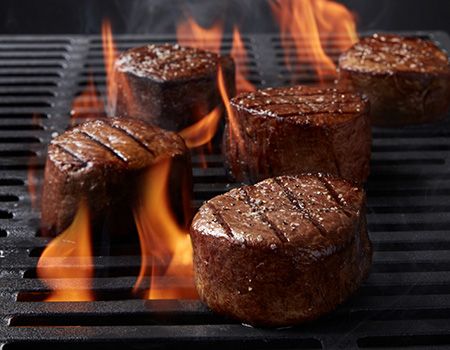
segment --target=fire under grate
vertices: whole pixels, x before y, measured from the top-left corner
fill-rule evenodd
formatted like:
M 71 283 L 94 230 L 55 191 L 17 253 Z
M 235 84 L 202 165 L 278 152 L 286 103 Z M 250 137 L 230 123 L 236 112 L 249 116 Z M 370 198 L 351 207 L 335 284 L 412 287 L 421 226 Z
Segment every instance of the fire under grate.
M 94 257 L 98 274 L 93 284 L 98 301 L 88 302 L 44 303 L 49 290 L 36 276 L 36 263 L 48 239 L 39 236 L 39 213 L 35 196 L 29 194 L 38 191 L 41 184 L 47 145 L 54 133 L 60 133 L 70 125 L 70 112 L 73 99 L 87 87 L 91 73 L 98 91 L 105 92 L 105 82 L 101 38 L 93 36 L 0 36 L 0 344 L 3 349 L 27 349 L 42 346 L 52 349 L 85 347 L 90 348 L 156 348 L 194 345 L 198 348 L 250 348 L 307 349 L 409 348 L 413 349 L 450 348 L 450 119 L 437 124 L 393 129 L 373 129 L 372 173 L 368 183 L 368 226 L 375 250 L 372 272 L 356 295 L 334 312 L 313 323 L 294 328 L 276 330 L 250 328 L 213 314 L 200 301 L 184 300 L 144 300 L 131 298 L 130 291 L 139 269 L 140 259 L 135 251 Z M 246 35 L 243 40 L 250 56 L 246 63 L 250 81 L 260 87 L 292 84 L 290 72 L 286 70 L 280 41 L 276 35 Z M 194 155 L 194 207 L 198 207 L 203 201 L 228 190 L 236 185 L 228 181 L 219 152 L 206 157 L 208 169 L 200 168 L 200 158 Z M 153 36 L 116 36 L 119 51 L 150 42 L 175 42 L 175 37 Z M 416 32 L 407 34 L 432 39 L 445 49 L 450 50 L 450 38 L 442 32 Z M 314 75 L 305 71 L 296 76 L 299 82 L 314 82 Z M 222 48 L 225 52 L 231 50 L 231 38 L 224 38 Z

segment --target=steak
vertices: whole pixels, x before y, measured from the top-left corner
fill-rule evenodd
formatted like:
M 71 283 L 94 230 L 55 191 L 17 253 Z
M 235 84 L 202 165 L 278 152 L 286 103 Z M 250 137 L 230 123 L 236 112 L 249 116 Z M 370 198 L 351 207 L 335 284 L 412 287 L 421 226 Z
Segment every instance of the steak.
M 70 225 L 82 199 L 87 200 L 94 227 L 108 225 L 113 232 L 111 234 L 127 234 L 134 223 L 132 212 L 142 191 L 147 170 L 157 163 L 166 159 L 171 161 L 170 196 L 173 209 L 180 221 L 184 221 L 188 215 L 182 203 L 189 203 L 189 198 L 183 198 L 185 188 L 192 189 L 190 156 L 182 138 L 173 132 L 166 131 L 137 120 L 122 118 L 110 118 L 103 120 L 90 121 L 77 126 L 53 139 L 48 148 L 48 155 L 45 170 L 42 201 L 42 229 L 45 235 L 55 235 L 60 233 Z
M 112 115 L 129 116 L 138 118 L 166 129 L 178 131 L 196 122 L 222 102 L 217 84 L 217 75 L 219 67 L 222 67 L 226 87 L 231 97 L 235 95 L 235 67 L 232 58 L 227 55 L 220 56 L 214 53 L 198 49 L 176 45 L 163 44 L 161 45 L 150 45 L 134 48 L 121 54 L 116 61 L 114 78 L 116 85 L 116 93 L 112 109 Z
M 447 55 L 433 43 L 419 38 L 412 38 L 393 35 L 380 35 L 376 34 L 362 39 L 340 57 L 339 62 L 340 80 L 351 85 L 355 88 L 369 97 L 371 104 L 371 117 L 373 124 L 383 126 L 392 126 L 431 122 L 444 118 L 450 104 L 450 67 Z
M 366 228 L 364 191 L 344 180 L 327 175 L 306 174 L 297 176 L 284 176 L 267 179 L 255 185 L 237 188 L 206 202 L 195 216 L 191 228 L 191 236 L 194 254 L 194 271 L 196 287 L 201 298 L 212 310 L 239 320 L 244 323 L 259 326 L 287 326 L 313 320 L 332 310 L 354 293 L 368 273 L 371 263 L 372 251 Z
M 236 180 L 255 182 L 272 176 L 300 174 L 306 172 L 325 172 L 354 181 L 361 182 L 365 181 L 369 173 L 369 167 L 371 140 L 370 122 L 368 118 L 369 104 L 367 99 L 347 89 L 294 86 L 293 87 L 271 88 L 241 94 L 230 100 L 233 115 L 228 117 L 224 135 L 224 146 L 226 162 L 231 173 Z

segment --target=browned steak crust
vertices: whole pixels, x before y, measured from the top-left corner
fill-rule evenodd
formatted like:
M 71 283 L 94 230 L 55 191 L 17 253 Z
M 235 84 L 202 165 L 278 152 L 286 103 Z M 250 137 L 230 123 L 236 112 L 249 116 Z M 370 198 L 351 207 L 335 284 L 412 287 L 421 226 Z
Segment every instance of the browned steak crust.
M 315 175 L 306 174 L 299 176 L 284 176 L 268 179 L 252 186 L 245 186 L 216 197 L 205 203 L 194 218 L 191 228 L 191 235 L 194 251 L 194 265 L 195 281 L 200 297 L 214 311 L 230 316 L 248 324 L 267 326 L 282 326 L 291 325 L 314 319 L 332 310 L 350 296 L 359 286 L 368 273 L 371 263 L 372 251 L 366 228 L 364 191 L 344 180 L 321 174 Z
M 429 122 L 442 119 L 448 110 L 450 103 L 450 67 L 447 54 L 438 48 L 434 43 L 418 38 L 403 37 L 395 35 L 376 35 L 364 38 L 346 52 L 341 55 L 339 62 L 340 80 L 353 85 L 356 89 L 369 97 L 371 104 L 371 118 L 375 125 L 390 126 Z
M 183 187 L 191 188 L 191 174 L 190 155 L 181 137 L 174 133 L 166 131 L 137 120 L 122 118 L 111 118 L 103 120 L 89 121 L 71 129 L 52 140 L 49 146 L 45 172 L 42 203 L 42 221 L 44 233 L 57 234 L 70 225 L 82 197 L 87 199 L 93 220 L 109 216 L 120 221 L 121 216 L 125 221 L 139 193 L 146 170 L 162 159 L 171 159 L 172 163 L 170 184 L 173 198 L 177 198 L 175 209 L 180 216 L 182 212 L 180 196 Z
M 226 160 L 232 175 L 238 180 L 255 182 L 268 177 L 290 174 L 299 174 L 305 172 L 326 172 L 357 182 L 365 181 L 369 173 L 369 165 L 371 138 L 370 125 L 368 118 L 368 100 L 344 88 L 326 88 L 299 86 L 294 87 L 270 88 L 249 93 L 241 93 L 230 101 L 238 131 L 232 126 L 233 120 L 228 116 L 224 138 L 224 145 Z
M 166 129 L 178 131 L 195 122 L 221 103 L 220 95 L 217 84 L 217 73 L 220 65 L 223 70 L 225 82 L 230 96 L 235 95 L 235 69 L 233 60 L 229 55 L 220 56 L 214 53 L 188 47 L 184 47 L 177 45 L 164 44 L 160 45 L 150 45 L 134 48 L 121 54 L 116 61 L 115 68 L 116 97 L 113 106 L 113 115 L 136 117 Z

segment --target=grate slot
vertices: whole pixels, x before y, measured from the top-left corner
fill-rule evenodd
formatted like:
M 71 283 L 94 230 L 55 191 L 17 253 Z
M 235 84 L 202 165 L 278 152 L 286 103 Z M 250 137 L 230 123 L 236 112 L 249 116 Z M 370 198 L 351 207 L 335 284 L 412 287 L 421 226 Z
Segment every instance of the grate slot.
M 25 184 L 24 180 L 21 179 L 11 178 L 8 179 L 0 178 L 0 186 L 22 186 Z
M 113 289 L 99 289 L 93 290 L 93 292 L 97 301 L 117 301 L 137 299 L 144 299 L 144 291 L 135 292 L 130 288 L 118 289 L 111 290 Z M 17 302 L 42 302 L 49 298 L 51 294 L 51 292 L 47 290 L 41 290 L 37 291 L 20 291 L 17 296 Z
M 33 69 L 35 68 L 19 68 L 15 69 L 10 67 L 6 69 L 0 69 L 0 77 L 7 77 L 11 76 L 18 77 L 56 77 L 56 78 L 61 76 L 61 73 L 57 71 L 51 70 L 45 70 L 41 68 Z
M 370 208 L 370 213 L 377 214 L 403 213 L 407 214 L 416 213 L 446 213 L 450 212 L 450 206 L 423 206 L 417 205 L 419 206 L 401 206 L 379 207 L 374 207 Z
M 383 166 L 384 165 L 421 165 L 419 164 L 426 165 L 436 165 L 445 164 L 445 159 L 441 158 L 415 158 L 410 159 L 374 159 L 370 162 L 374 168 L 379 165 Z
M 45 130 L 45 127 L 41 125 L 33 124 L 10 124 L 8 125 L 0 125 L 0 131 L 26 131 L 41 130 Z
M 398 296 L 402 297 L 408 295 L 414 295 L 416 296 L 425 295 L 429 296 L 433 295 L 448 295 L 450 292 L 450 284 L 439 284 L 417 285 L 412 283 L 412 284 L 400 286 L 393 286 L 389 285 L 385 286 L 366 286 L 364 285 L 359 289 L 358 294 L 364 296 Z
M 8 118 L 27 119 L 31 119 L 32 121 L 38 119 L 47 119 L 48 115 L 47 114 L 39 113 L 22 113 L 15 111 L 4 111 L 0 110 L 0 118 Z
M 413 265 L 410 263 L 384 264 L 386 263 L 374 263 L 371 271 L 377 273 L 384 273 L 419 272 L 448 271 L 450 268 L 450 263 L 438 263 L 440 264 L 432 263 L 417 263 Z M 402 247 L 394 246 L 391 248 L 395 249 L 404 249 L 402 245 L 399 245 Z
M 19 162 L 20 163 L 10 162 L 13 164 L 0 164 L 0 170 L 30 170 L 34 169 L 39 170 L 43 170 L 45 166 L 45 164 L 41 164 L 30 162 L 27 164 Z
M 15 108 L 30 107 L 34 107 L 38 108 L 43 107 L 50 107 L 53 105 L 49 102 L 37 101 L 21 101 L 23 102 L 17 101 L 1 101 L 0 104 L 0 108 Z
M 417 335 L 395 336 L 385 336 L 369 337 L 365 337 L 358 339 L 357 343 L 360 348 L 383 348 L 402 347 L 423 346 L 433 346 L 450 345 L 450 334 L 446 335 Z
M 118 315 L 113 315 L 106 313 L 101 315 L 95 314 L 69 315 L 70 317 L 61 315 L 21 316 L 13 317 L 10 321 L 9 325 L 14 327 L 33 326 L 43 327 L 54 326 L 115 326 L 152 325 L 183 325 L 220 324 L 235 323 L 209 313 L 179 313 L 171 311 L 170 313 L 146 312 L 141 313 L 134 312 L 132 313 L 125 313 Z
M 18 69 L 25 67 L 29 68 L 44 69 L 61 69 L 65 68 L 65 67 L 64 63 L 57 61 L 52 61 L 50 60 L 45 62 L 32 60 L 23 62 L 14 60 L 9 60 L 1 59 L 0 57 L 0 61 L 2 65 L 2 67 L 10 67 L 13 69 L 17 68 Z
M 0 97 L 52 97 L 56 95 L 57 94 L 51 91 L 22 91 L 18 90 L 20 91 L 0 91 Z
M 50 38 L 46 36 L 33 36 L 29 38 L 20 36 L 14 36 L 13 39 L 4 38 L 0 38 L 0 45 L 21 45 L 19 44 L 26 45 L 30 45 L 32 46 L 38 43 L 45 46 L 48 45 L 66 45 L 70 44 L 71 40 L 67 39 L 55 38 Z
M 28 343 L 13 342 L 4 346 L 3 350 L 23 350 L 34 349 L 38 346 L 50 350 L 64 350 L 79 349 L 80 346 L 87 350 L 120 350 L 124 348 L 125 344 L 127 349 L 161 349 L 160 340 L 156 339 L 151 341 L 143 341 L 137 342 L 124 339 L 113 342 L 106 340 L 102 342 L 82 341 L 78 340 L 76 345 L 70 343 L 60 342 L 46 342 L 40 341 L 32 344 Z M 315 339 L 285 340 L 259 340 L 255 339 L 242 341 L 238 340 L 232 341 L 227 341 L 219 339 L 214 341 L 214 350 L 226 350 L 232 348 L 237 350 L 252 349 L 287 349 L 322 349 L 321 343 Z M 182 346 L 194 346 L 199 350 L 207 350 L 211 349 L 210 341 L 200 340 L 182 341 L 172 341 L 170 345 L 165 345 L 163 349 L 178 349 Z
M 33 52 L 37 52 L 42 53 L 49 52 L 52 54 L 55 52 L 59 53 L 62 52 L 67 52 L 68 48 L 64 46 L 41 45 L 21 44 L 9 45 L 5 45 L 0 42 L 0 53 L 8 53 L 27 52 L 25 53 Z
M 126 277 L 138 277 L 141 265 L 137 264 L 133 266 L 132 265 L 126 266 L 120 266 L 96 267 L 95 270 L 95 275 L 103 278 Z M 36 269 L 29 269 L 24 272 L 23 278 L 28 279 L 34 279 L 38 278 Z M 67 271 L 72 271 L 73 269 L 67 267 Z M 71 278 L 78 278 L 72 275 Z M 65 270 L 62 267 L 61 270 Z
M 0 143 L 41 143 L 41 141 L 39 138 L 35 137 L 0 137 Z
M 0 219 L 12 219 L 14 217 L 12 213 L 8 211 L 2 210 L 0 210 Z
M 40 80 L 32 79 L 36 81 L 30 81 L 29 79 L 19 80 L 19 78 L 16 78 L 13 80 L 9 80 L 5 81 L 5 79 L 0 79 L 0 87 L 9 87 L 13 86 L 18 87 L 25 87 L 23 88 L 32 87 L 53 87 L 57 86 L 57 83 L 53 81 Z
M 8 195 L 0 194 L 0 202 L 15 202 L 19 201 L 19 197 L 18 197 L 14 195 Z
M 25 60 L 65 60 L 67 55 L 63 54 L 57 54 L 53 53 L 49 54 L 44 51 L 38 52 L 34 51 L 24 52 L 15 52 L 17 51 L 4 52 L 0 50 L 0 61 L 4 59 Z
M 11 150 L 9 151 L 0 151 L 0 157 L 33 157 L 37 155 L 36 152 L 29 150 Z

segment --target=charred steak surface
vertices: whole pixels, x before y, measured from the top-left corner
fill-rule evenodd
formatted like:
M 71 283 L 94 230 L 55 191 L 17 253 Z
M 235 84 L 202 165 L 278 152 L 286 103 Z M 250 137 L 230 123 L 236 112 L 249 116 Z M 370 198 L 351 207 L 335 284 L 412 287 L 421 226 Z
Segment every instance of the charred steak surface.
M 229 94 L 233 96 L 235 92 L 234 62 L 230 56 L 226 55 L 222 56 L 214 53 L 194 48 L 168 44 L 159 44 L 134 48 L 121 54 L 115 62 L 115 82 L 117 86 L 113 108 L 113 115 L 131 116 L 139 118 L 164 128 L 178 131 L 189 125 L 193 124 L 221 103 L 220 93 L 217 86 L 217 76 L 219 67 L 223 70 L 225 82 Z
M 362 182 L 368 177 L 371 139 L 370 124 L 368 118 L 369 104 L 367 99 L 350 90 L 339 88 L 326 88 L 299 86 L 278 88 L 270 88 L 253 92 L 240 94 L 230 101 L 234 116 L 228 116 L 224 137 L 224 145 L 226 160 L 231 173 L 237 180 L 255 182 L 268 177 L 290 174 L 299 174 L 305 172 L 322 172 L 331 173 L 353 181 Z
M 118 71 L 152 79 L 156 81 L 164 82 L 182 80 L 190 80 L 216 74 L 221 57 L 215 53 L 189 47 L 185 47 L 178 45 L 165 44 L 161 45 L 151 45 L 134 48 L 120 55 L 116 63 L 116 67 Z
M 400 125 L 433 121 L 441 118 L 449 108 L 450 100 L 450 67 L 447 54 L 430 41 L 417 38 L 404 37 L 395 35 L 384 35 L 376 34 L 370 37 L 363 38 L 346 52 L 342 54 L 339 60 L 339 68 L 341 81 L 352 84 L 358 91 L 366 94 L 370 98 L 372 119 L 375 125 Z
M 70 224 L 82 198 L 87 199 L 93 217 L 103 217 L 108 213 L 126 217 L 138 194 L 142 179 L 141 178 L 151 166 L 164 159 L 170 159 L 172 163 L 172 171 L 179 172 L 172 180 L 174 192 L 182 193 L 182 186 L 189 186 L 191 169 L 189 153 L 181 137 L 174 133 L 163 130 L 140 121 L 123 118 L 109 118 L 109 119 L 90 121 L 75 127 L 54 138 L 49 145 L 45 173 L 42 202 L 42 221 L 44 230 L 51 234 L 58 234 Z
M 268 179 L 252 186 L 243 186 L 211 199 L 200 208 L 191 225 L 191 236 L 194 249 L 194 269 L 196 285 L 200 296 L 211 309 L 252 325 L 275 326 L 285 326 L 315 319 L 332 310 L 352 294 L 367 275 L 371 264 L 371 246 L 367 233 L 365 215 L 365 195 L 363 190 L 344 180 L 321 174 L 315 175 L 308 174 L 299 176 L 284 176 Z

